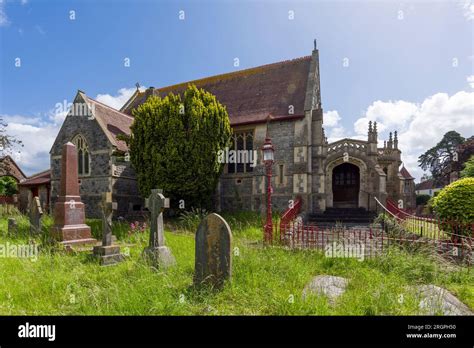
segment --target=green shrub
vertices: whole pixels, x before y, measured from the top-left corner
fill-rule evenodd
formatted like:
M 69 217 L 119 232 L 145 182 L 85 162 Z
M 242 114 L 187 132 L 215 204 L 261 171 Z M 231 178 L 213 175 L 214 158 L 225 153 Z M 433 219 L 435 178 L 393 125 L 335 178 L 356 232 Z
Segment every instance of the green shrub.
M 16 183 L 15 179 L 9 176 L 4 176 L 0 178 L 0 195 L 11 196 L 12 196 L 18 192 L 17 181 Z
M 228 146 L 232 132 L 228 115 L 225 106 L 219 103 L 214 95 L 190 84 L 182 94 L 175 95 L 171 93 L 163 98 L 156 96 L 149 97 L 146 102 L 133 111 L 134 121 L 131 127 L 132 136 L 122 138 L 127 141 L 130 147 L 130 160 L 136 172 L 138 185 L 142 196 L 148 196 L 152 188 L 161 188 L 170 199 L 172 207 L 176 208 L 180 201 L 186 202 L 186 207 L 194 207 L 205 208 L 211 207 L 212 203 L 210 198 L 214 192 L 223 169 L 223 165 L 219 160 L 219 151 L 224 149 Z
M 417 195 L 416 198 L 416 205 L 426 205 L 429 200 L 432 197 L 429 195 L 424 194 L 420 195 Z
M 463 178 L 472 177 L 470 178 L 474 177 L 474 155 L 472 155 L 469 159 L 464 165 L 464 169 L 461 172 L 461 177 Z
M 469 224 L 474 223 L 474 178 L 464 178 L 454 182 L 442 189 L 439 193 L 433 200 L 433 209 L 441 220 L 454 220 L 462 224 L 465 224 L 465 228 L 456 231 L 457 234 L 470 235 L 471 231 Z M 449 226 L 443 226 L 443 229 L 453 232 Z

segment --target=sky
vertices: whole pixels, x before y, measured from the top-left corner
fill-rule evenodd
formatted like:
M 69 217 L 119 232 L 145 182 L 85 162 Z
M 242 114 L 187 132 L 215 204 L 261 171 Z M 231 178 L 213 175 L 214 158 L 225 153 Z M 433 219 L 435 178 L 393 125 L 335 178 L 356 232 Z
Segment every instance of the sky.
M 474 134 L 474 0 L 451 1 L 248 1 L 222 0 L 218 1 L 84 0 L 0 0 L 0 115 L 7 124 L 7 131 L 24 142 L 24 147 L 14 152 L 14 157 L 27 175 L 47 169 L 49 165 L 49 151 L 67 112 L 67 104 L 72 102 L 78 89 L 115 108 L 120 108 L 136 88 L 137 81 L 143 87 L 161 87 L 204 77 L 310 55 L 316 38 L 320 56 L 321 94 L 325 129 L 330 142 L 347 137 L 366 140 L 368 120 L 378 121 L 380 147 L 388 137 L 388 132 L 398 130 L 403 163 L 418 181 L 423 173 L 417 163 L 418 156 L 437 143 L 448 130 L 456 130 L 466 138 Z

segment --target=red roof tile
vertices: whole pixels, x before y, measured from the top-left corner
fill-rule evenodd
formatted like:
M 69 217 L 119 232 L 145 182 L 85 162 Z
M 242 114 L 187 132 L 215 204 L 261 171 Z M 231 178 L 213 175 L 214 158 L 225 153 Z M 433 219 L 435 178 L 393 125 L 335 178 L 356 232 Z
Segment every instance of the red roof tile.
M 130 128 L 133 122 L 133 117 L 127 115 L 89 97 L 84 94 L 88 101 L 94 105 L 93 113 L 99 124 L 107 135 L 114 146 L 120 151 L 127 152 L 128 148 L 125 142 L 117 139 L 117 136 L 123 134 L 130 135 Z
M 401 175 L 406 179 L 414 179 L 405 167 L 404 168 L 404 165 L 400 171 Z
M 33 175 L 28 178 L 19 184 L 19 186 L 32 186 L 36 185 L 49 184 L 51 180 L 51 170 L 49 169 L 42 172 Z
M 150 89 L 135 94 L 122 111 L 130 115 L 135 108 L 146 101 L 151 94 L 165 96 L 169 93 L 179 94 L 183 92 L 189 84 L 194 84 L 199 88 L 203 88 L 216 96 L 219 102 L 226 106 L 232 126 L 248 123 L 264 122 L 270 113 L 275 120 L 291 117 L 302 117 L 304 113 L 304 106 L 311 56 L 270 64 L 258 67 L 210 77 L 161 88 L 157 89 Z M 294 107 L 293 114 L 289 114 L 290 104 Z

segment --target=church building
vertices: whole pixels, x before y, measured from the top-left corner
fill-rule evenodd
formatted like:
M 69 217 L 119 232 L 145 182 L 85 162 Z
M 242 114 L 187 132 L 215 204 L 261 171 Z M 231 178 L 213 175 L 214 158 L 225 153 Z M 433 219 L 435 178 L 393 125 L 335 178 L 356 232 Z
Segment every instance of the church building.
M 401 157 L 396 130 L 384 143 L 384 147 L 378 147 L 377 123 L 368 123 L 367 140 L 343 139 L 328 143 L 325 133 L 320 88 L 319 52 L 315 46 L 310 56 L 266 65 L 160 88 L 151 87 L 143 91 L 137 90 L 119 111 L 88 97 L 83 91 L 78 91 L 71 110 L 65 120 L 51 150 L 51 207 L 57 197 L 59 190 L 61 147 L 64 143 L 71 141 L 77 146 L 81 197 L 86 206 L 87 217 L 98 217 L 101 194 L 110 191 L 118 205 L 117 216 L 127 217 L 143 210 L 143 200 L 139 193 L 133 169 L 127 159 L 127 144 L 120 140 L 119 134 L 130 135 L 130 127 L 133 122 L 133 110 L 143 103 L 152 95 L 164 97 L 171 92 L 175 94 L 182 93 L 191 83 L 210 92 L 227 108 L 233 133 L 231 148 L 235 150 L 258 150 L 258 161 L 256 165 L 226 163 L 215 194 L 215 211 L 252 210 L 265 211 L 266 179 L 261 148 L 267 135 L 275 147 L 272 184 L 273 188 L 272 201 L 276 210 L 282 211 L 287 208 L 290 200 L 301 197 L 303 213 L 316 213 L 325 211 L 327 207 L 340 208 L 364 208 L 370 211 L 376 211 L 375 197 L 384 203 L 387 198 L 402 203 L 404 208 L 415 208 L 414 179 L 404 167 L 400 169 Z

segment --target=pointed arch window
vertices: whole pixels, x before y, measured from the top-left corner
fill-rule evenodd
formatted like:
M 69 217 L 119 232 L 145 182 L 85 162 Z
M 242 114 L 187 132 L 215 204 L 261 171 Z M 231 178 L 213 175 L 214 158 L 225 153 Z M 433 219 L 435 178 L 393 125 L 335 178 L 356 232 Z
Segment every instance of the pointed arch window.
M 90 158 L 89 151 L 87 143 L 85 139 L 82 135 L 78 135 L 74 138 L 73 142 L 77 149 L 78 161 L 78 172 L 79 176 L 91 175 L 90 174 Z

